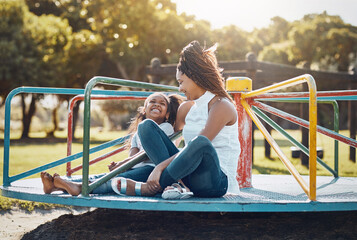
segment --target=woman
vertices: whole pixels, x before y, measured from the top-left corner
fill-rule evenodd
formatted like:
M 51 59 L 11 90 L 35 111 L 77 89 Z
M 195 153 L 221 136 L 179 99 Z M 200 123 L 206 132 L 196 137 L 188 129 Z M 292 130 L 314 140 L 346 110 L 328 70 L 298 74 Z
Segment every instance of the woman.
M 193 41 L 183 49 L 181 53 L 176 75 L 180 91 L 186 95 L 188 101 L 182 103 L 178 110 L 175 131 L 183 129 L 183 135 L 185 142 L 185 146 L 180 152 L 161 130 L 153 124 L 152 120 L 146 120 L 139 124 L 138 133 L 144 149 L 148 156 L 156 165 L 145 184 L 128 179 L 120 178 L 113 179 L 112 184 L 114 191 L 129 195 L 139 195 L 152 196 L 165 189 L 161 197 L 167 199 L 180 199 L 185 196 L 185 192 L 191 190 L 197 197 L 220 197 L 228 193 L 239 193 L 239 187 L 236 179 L 237 163 L 240 152 L 240 145 L 238 139 L 237 113 L 232 99 L 225 90 L 223 78 L 215 55 L 216 45 L 208 49 L 203 49 L 197 41 Z M 175 184 L 181 179 L 188 189 Z

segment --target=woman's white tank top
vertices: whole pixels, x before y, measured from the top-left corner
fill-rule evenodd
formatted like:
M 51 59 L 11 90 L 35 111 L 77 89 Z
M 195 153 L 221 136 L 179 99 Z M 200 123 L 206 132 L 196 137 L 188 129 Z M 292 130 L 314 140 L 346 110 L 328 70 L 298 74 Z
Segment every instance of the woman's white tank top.
M 241 149 L 240 148 L 240 144 L 238 138 L 238 120 L 232 125 L 228 126 L 224 126 L 223 128 L 212 141 L 212 145 L 215 147 L 219 160 L 222 171 L 227 175 L 228 179 L 228 188 L 227 192 L 236 194 L 239 193 L 239 186 L 236 178 L 237 172 L 238 161 Z M 215 96 L 212 92 L 207 91 L 198 99 L 194 100 L 194 104 L 191 108 L 186 116 L 185 121 L 185 125 L 183 129 L 183 134 L 184 140 L 186 144 L 200 133 L 205 126 L 208 119 L 208 104 Z

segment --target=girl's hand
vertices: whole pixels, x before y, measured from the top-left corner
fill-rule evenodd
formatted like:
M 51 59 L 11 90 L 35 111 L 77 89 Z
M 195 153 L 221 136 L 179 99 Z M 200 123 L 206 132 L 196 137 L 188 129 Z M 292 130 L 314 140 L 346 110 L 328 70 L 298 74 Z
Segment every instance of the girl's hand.
M 115 167 L 116 163 L 114 161 L 112 162 L 108 165 L 109 172 L 110 171 L 112 171 Z
M 123 162 L 121 162 L 115 163 L 113 160 L 113 163 L 112 161 L 110 165 L 108 165 L 109 172 L 110 171 L 112 171 L 123 164 Z
M 163 170 L 161 169 L 160 165 L 159 165 L 155 167 L 149 176 L 147 182 L 149 190 L 156 193 L 157 192 L 161 190 L 161 187 L 159 181 Z

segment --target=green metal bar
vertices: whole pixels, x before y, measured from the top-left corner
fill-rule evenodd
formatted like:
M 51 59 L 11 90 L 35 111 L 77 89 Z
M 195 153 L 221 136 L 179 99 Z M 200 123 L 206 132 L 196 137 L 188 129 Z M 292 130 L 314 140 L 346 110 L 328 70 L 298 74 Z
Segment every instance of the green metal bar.
M 320 103 L 330 104 L 333 106 L 334 112 L 334 131 L 339 134 L 339 109 L 338 102 L 335 100 L 319 100 L 318 98 L 317 102 Z M 338 148 L 339 142 L 338 140 L 334 140 L 334 169 L 338 176 L 339 174 L 339 152 Z M 305 103 L 304 102 L 308 103 L 308 99 L 302 98 L 292 98 L 288 99 L 260 99 L 264 101 L 284 102 L 292 102 L 296 103 L 301 102 Z
M 272 127 L 277 131 L 281 133 L 284 136 L 293 144 L 299 148 L 301 150 L 307 155 L 309 155 L 309 149 L 296 140 L 282 128 L 266 115 L 260 110 L 254 106 L 252 108 L 255 113 Z M 327 169 L 330 172 L 335 176 L 333 177 L 338 177 L 338 176 L 337 172 L 332 169 L 318 157 L 317 158 L 317 162 Z
M 88 191 L 89 193 L 93 191 L 93 190 L 109 180 L 114 177 L 123 172 L 124 172 L 139 163 L 146 159 L 146 153 L 144 152 L 142 153 L 121 166 L 100 178 L 96 181 L 92 183 L 88 186 Z M 180 132 L 174 133 L 174 134 L 170 136 L 170 138 L 173 142 L 175 140 L 182 135 L 180 130 Z
M 95 85 L 100 84 L 115 85 L 131 87 L 140 88 L 157 91 L 178 91 L 178 87 L 162 85 L 160 84 L 153 84 L 135 81 L 127 80 L 105 77 L 97 77 L 92 78 L 87 84 L 85 89 L 84 106 L 84 115 L 83 138 L 83 160 L 82 167 L 83 165 L 82 174 L 82 196 L 89 196 L 89 177 L 88 179 L 89 171 L 89 148 L 90 140 L 89 142 L 90 136 L 90 107 L 91 109 L 90 100 L 91 92 Z
M 337 134 L 339 131 L 339 106 L 337 101 L 332 101 L 332 103 L 334 110 L 334 130 Z M 336 172 L 338 177 L 339 173 L 339 142 L 338 140 L 334 140 L 334 155 L 335 153 L 334 160 L 334 169 Z

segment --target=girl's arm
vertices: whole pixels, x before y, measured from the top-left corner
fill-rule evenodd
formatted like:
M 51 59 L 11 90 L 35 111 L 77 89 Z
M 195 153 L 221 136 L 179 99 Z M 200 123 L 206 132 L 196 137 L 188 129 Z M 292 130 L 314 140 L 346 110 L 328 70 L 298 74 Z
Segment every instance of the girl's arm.
M 136 147 L 132 147 L 129 151 L 129 157 L 133 156 L 139 152 L 139 148 Z
M 185 119 L 187 114 L 194 103 L 193 101 L 185 101 L 179 106 L 176 118 L 175 125 L 175 129 L 174 127 L 175 132 L 182 130 L 185 124 Z
M 122 165 L 126 163 L 130 160 L 137 156 L 138 155 L 144 151 L 139 151 L 139 148 L 134 147 L 130 149 L 129 153 L 129 157 L 123 160 L 124 161 L 116 162 L 111 162 L 110 166 L 109 164 L 108 167 L 109 171 L 112 171 Z

